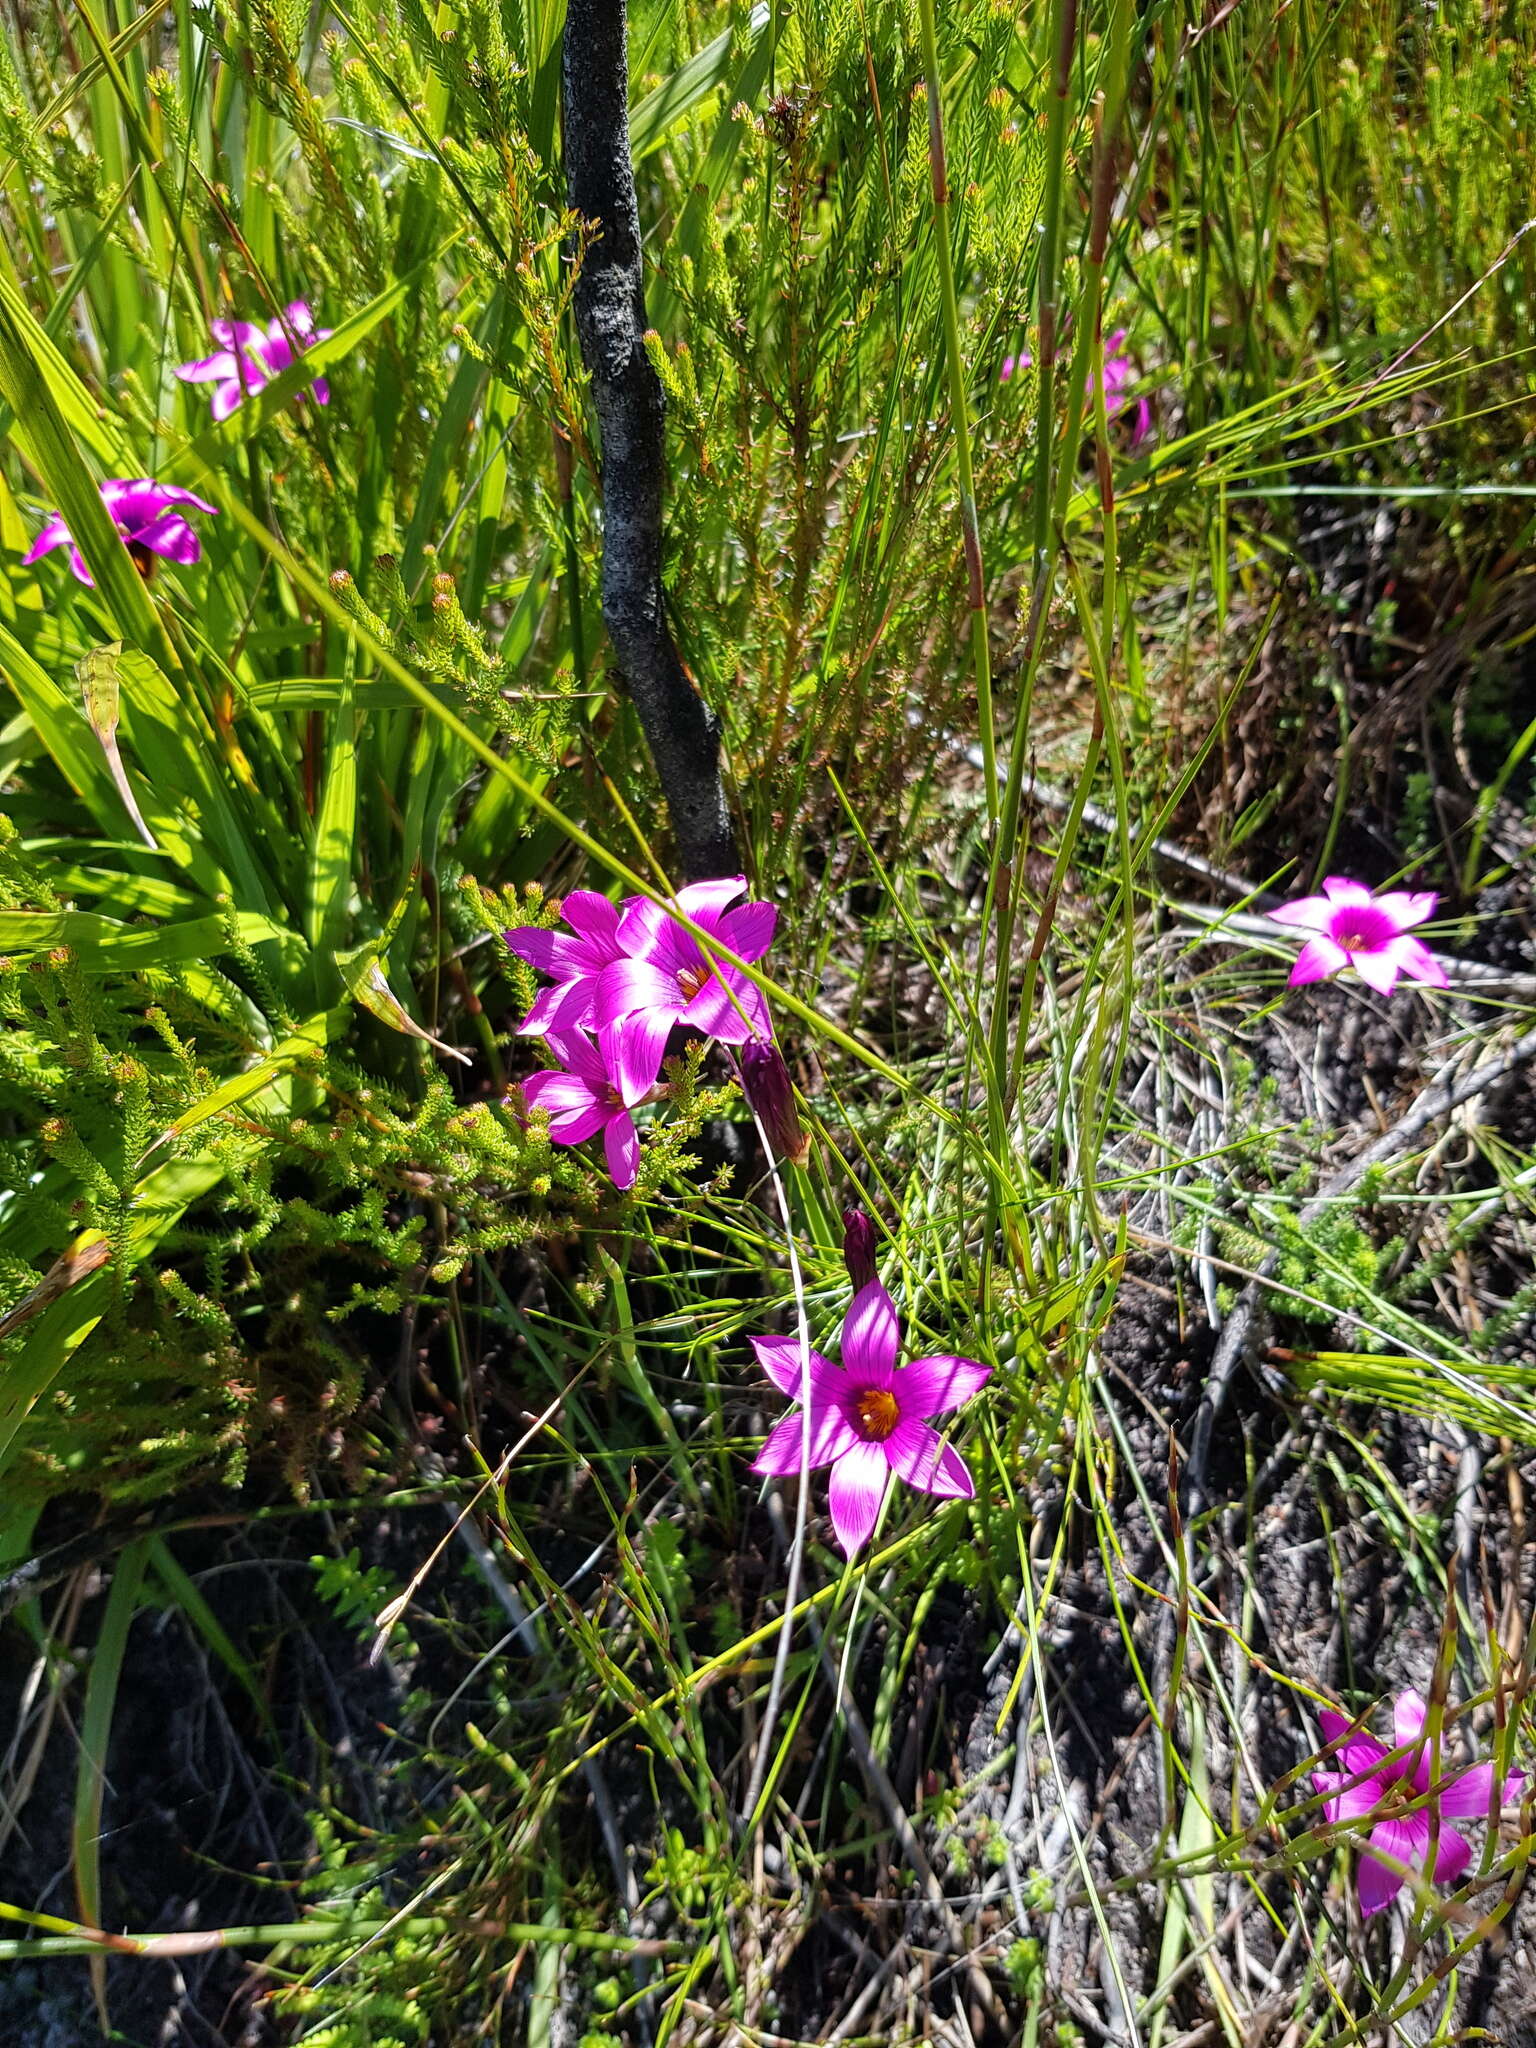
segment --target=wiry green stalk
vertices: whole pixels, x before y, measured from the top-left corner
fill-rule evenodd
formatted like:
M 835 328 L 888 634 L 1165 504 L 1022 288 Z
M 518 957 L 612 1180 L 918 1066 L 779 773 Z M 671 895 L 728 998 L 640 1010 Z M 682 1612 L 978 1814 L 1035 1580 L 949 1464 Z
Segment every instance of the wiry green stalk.
M 989 822 L 996 827 L 998 794 L 985 576 L 973 467 L 967 387 L 969 366 L 963 348 L 951 236 L 951 199 L 947 168 L 941 72 L 939 64 L 933 0 L 919 0 L 920 33 L 927 92 L 930 172 L 941 311 L 958 485 L 980 740 L 984 762 L 985 800 Z

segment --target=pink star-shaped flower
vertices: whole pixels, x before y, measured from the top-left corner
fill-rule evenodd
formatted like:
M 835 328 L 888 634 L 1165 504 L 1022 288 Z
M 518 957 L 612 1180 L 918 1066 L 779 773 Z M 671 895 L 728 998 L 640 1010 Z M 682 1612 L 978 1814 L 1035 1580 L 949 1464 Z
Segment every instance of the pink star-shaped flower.
M 1329 977 L 1349 966 L 1378 993 L 1391 994 L 1401 973 L 1429 986 L 1447 986 L 1445 971 L 1411 930 L 1432 916 L 1438 900 L 1435 893 L 1394 891 L 1376 895 L 1363 884 L 1333 875 L 1324 880 L 1322 894 L 1296 900 L 1268 913 L 1275 922 L 1308 930 L 1314 934 L 1303 947 L 1288 979 L 1294 987 Z
M 869 1540 L 893 1472 L 921 1491 L 943 1498 L 971 1498 L 975 1488 L 963 1461 L 930 1425 L 931 1418 L 964 1405 L 987 1383 L 992 1368 L 968 1359 L 938 1354 L 897 1366 L 901 1330 L 893 1300 L 877 1278 L 858 1289 L 843 1325 L 840 1367 L 813 1350 L 809 1356 L 809 1461 L 803 1465 L 805 1426 L 800 1412 L 791 1412 L 774 1426 L 752 1467 L 755 1473 L 786 1476 L 830 1464 L 829 1505 L 837 1540 L 850 1558 Z M 800 1344 L 795 1338 L 774 1336 L 751 1339 L 759 1364 L 780 1392 L 798 1400 L 802 1396 Z
M 187 566 L 199 562 L 202 543 L 178 507 L 185 506 L 213 516 L 218 508 L 182 487 L 162 485 L 149 479 L 114 479 L 99 484 L 99 493 L 122 538 L 144 575 L 154 566 L 147 558 L 152 554 Z M 70 568 L 78 581 L 94 589 L 94 579 L 63 517 L 55 512 L 46 522 L 22 562 L 28 566 L 53 549 L 67 545 Z
M 1496 1791 L 1493 1764 L 1482 1762 L 1431 1783 L 1431 1745 L 1424 1733 L 1428 1705 L 1415 1689 L 1401 1692 L 1394 1703 L 1394 1749 L 1407 1753 L 1393 1756 L 1384 1745 L 1363 1732 L 1349 1733 L 1354 1724 L 1337 1710 L 1323 1709 L 1318 1716 L 1327 1741 L 1341 1744 L 1335 1759 L 1342 1768 L 1313 1772 L 1313 1784 L 1328 1797 L 1324 1814 L 1331 1823 L 1379 1815 L 1359 1859 L 1357 1881 L 1362 1913 L 1368 1917 L 1382 1910 L 1396 1896 L 1409 1874 L 1426 1874 L 1432 1833 L 1438 1834 L 1433 1883 L 1453 1886 L 1465 1872 L 1474 1854 L 1469 1841 L 1448 1821 L 1486 1819 L 1517 1799 L 1525 1774 L 1512 1771 Z
M 175 373 L 183 382 L 213 383 L 211 410 L 215 422 L 229 417 L 247 397 L 255 394 L 293 364 L 298 355 L 317 342 L 328 339 L 334 330 L 317 328 L 309 305 L 300 299 L 285 306 L 282 316 L 270 322 L 265 330 L 257 323 L 220 318 L 210 321 L 210 332 L 221 347 L 212 355 L 176 366 Z M 330 393 L 327 380 L 319 376 L 309 388 L 317 404 L 328 405 Z

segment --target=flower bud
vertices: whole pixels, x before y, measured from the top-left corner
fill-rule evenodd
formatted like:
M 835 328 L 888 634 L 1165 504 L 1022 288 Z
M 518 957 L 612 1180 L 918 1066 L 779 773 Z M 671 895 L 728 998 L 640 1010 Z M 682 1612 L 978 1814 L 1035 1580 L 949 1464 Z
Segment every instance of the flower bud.
M 871 1217 L 860 1208 L 852 1207 L 842 1212 L 845 1229 L 843 1252 L 844 1260 L 853 1288 L 856 1292 L 878 1278 L 876 1259 L 876 1234 Z
M 811 1144 L 799 1121 L 791 1078 L 782 1056 L 771 1043 L 754 1039 L 741 1046 L 739 1058 L 743 1091 L 774 1151 L 798 1166 L 806 1166 Z

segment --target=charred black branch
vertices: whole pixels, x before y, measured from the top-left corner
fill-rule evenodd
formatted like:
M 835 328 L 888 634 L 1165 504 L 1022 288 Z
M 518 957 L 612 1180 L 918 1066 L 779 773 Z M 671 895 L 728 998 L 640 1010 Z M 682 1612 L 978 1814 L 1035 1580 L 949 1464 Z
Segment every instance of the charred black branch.
M 578 339 L 591 382 L 600 432 L 604 513 L 601 608 L 618 665 L 639 715 L 670 813 L 685 881 L 734 874 L 741 865 L 721 780 L 718 722 L 690 681 L 668 628 L 661 578 L 664 392 L 643 345 L 646 326 L 641 238 L 628 130 L 625 0 L 569 0 L 563 46 L 564 132 L 568 203 L 597 232 L 587 248 L 574 298 Z

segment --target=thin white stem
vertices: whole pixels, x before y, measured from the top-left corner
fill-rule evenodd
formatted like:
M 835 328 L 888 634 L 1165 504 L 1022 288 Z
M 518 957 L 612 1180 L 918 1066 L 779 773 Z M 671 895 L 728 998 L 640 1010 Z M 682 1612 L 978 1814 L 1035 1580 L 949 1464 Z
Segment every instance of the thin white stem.
M 743 1846 L 750 1841 L 758 1823 L 758 1808 L 767 1778 L 774 1729 L 780 1710 L 801 1577 L 807 1523 L 811 1433 L 810 1339 L 804 1287 L 787 1194 L 768 1135 L 743 1083 L 742 1092 L 761 1144 L 781 1217 L 795 1303 L 799 1349 L 801 1421 L 800 1480 L 793 1537 L 790 1547 L 784 1609 L 749 1788 L 742 1808 Z

